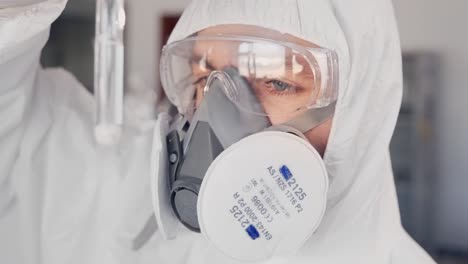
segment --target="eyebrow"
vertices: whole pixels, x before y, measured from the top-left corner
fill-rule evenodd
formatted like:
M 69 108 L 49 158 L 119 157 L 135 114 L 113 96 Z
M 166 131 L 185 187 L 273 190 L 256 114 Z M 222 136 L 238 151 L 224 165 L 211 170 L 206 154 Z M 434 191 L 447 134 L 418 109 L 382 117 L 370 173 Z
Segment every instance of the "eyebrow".
M 295 76 L 303 78 L 315 78 L 315 74 L 311 68 L 312 66 L 308 63 L 304 61 L 302 63 L 298 62 L 295 62 L 305 68 L 301 71 L 294 74 Z M 293 65 L 293 56 L 287 56 L 287 59 L 285 60 L 285 64 L 287 71 L 292 73 Z M 202 56 L 198 55 L 194 55 L 190 60 L 191 65 L 192 64 L 199 65 L 200 62 L 204 59 Z M 214 65 L 212 65 L 208 59 L 205 59 L 205 64 L 206 68 L 210 71 L 215 71 L 216 69 Z
M 303 70 L 294 74 L 297 76 L 311 78 L 315 78 L 315 74 L 312 68 L 313 67 L 310 62 L 308 62 L 304 60 L 296 60 L 294 63 L 293 60 L 295 59 L 294 56 L 288 55 L 285 60 L 285 64 L 287 71 L 293 72 L 292 71 L 293 67 L 294 69 L 294 64 L 301 65 L 303 68 Z
M 196 64 L 198 65 L 203 59 L 202 57 L 198 55 L 194 55 L 190 60 L 191 65 L 192 64 Z M 209 59 L 205 59 L 205 63 L 206 67 L 210 70 L 215 70 L 215 67 L 207 60 Z

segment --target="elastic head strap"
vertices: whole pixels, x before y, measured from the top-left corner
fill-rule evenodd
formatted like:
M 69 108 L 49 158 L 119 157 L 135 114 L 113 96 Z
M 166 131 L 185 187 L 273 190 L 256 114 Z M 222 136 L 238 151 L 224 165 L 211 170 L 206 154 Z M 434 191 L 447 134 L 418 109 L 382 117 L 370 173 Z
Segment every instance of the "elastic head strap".
M 307 111 L 301 115 L 281 125 L 289 126 L 294 128 L 298 130 L 302 133 L 305 133 L 310 130 L 317 126 L 326 121 L 334 115 L 336 107 L 336 102 L 334 102 L 329 105 L 325 107 L 319 108 L 312 108 Z

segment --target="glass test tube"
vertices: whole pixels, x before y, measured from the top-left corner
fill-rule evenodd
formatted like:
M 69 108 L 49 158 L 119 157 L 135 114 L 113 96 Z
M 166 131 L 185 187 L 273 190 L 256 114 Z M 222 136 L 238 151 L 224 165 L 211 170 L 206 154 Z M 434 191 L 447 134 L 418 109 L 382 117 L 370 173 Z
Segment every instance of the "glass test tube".
M 123 38 L 123 33 L 125 25 L 125 19 L 124 0 L 96 0 L 96 30 L 95 45 L 94 80 L 94 91 L 96 102 L 96 115 L 95 136 L 98 143 L 102 145 L 113 145 L 119 142 L 122 133 L 123 113 L 124 49 Z

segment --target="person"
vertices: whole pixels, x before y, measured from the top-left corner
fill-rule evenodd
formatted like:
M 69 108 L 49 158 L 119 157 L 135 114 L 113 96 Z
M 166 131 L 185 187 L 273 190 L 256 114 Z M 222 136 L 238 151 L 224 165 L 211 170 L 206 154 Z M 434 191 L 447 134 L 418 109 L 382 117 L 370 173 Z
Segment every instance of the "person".
M 202 236 L 182 228 L 175 240 L 164 240 L 159 230 L 139 248 L 132 246 L 135 238 L 153 212 L 150 177 L 152 132 L 124 129 L 120 144 L 114 148 L 98 147 L 93 136 L 94 117 L 92 97 L 72 75 L 61 69 L 42 69 L 39 63 L 41 50 L 47 40 L 49 27 L 65 7 L 66 0 L 17 0 L 0 2 L 0 112 L 2 123 L 0 127 L 0 263 L 238 263 L 212 248 Z M 228 35 L 261 38 L 309 49 L 322 48 L 336 52 L 339 62 L 339 90 L 333 115 L 303 134 L 322 155 L 330 183 L 325 214 L 316 232 L 293 257 L 270 259 L 269 263 L 434 263 L 432 259 L 411 239 L 401 226 L 388 148 L 397 117 L 402 94 L 402 82 L 399 40 L 391 2 L 387 0 L 328 1 L 324 0 L 271 1 L 265 0 L 193 0 L 184 12 L 169 41 L 169 45 L 199 36 L 195 44 L 207 55 L 209 45 L 199 39 Z M 306 87 L 311 84 L 294 76 L 295 85 L 276 77 L 267 80 L 257 71 L 268 91 L 279 93 L 296 92 L 260 100 L 260 107 L 273 125 L 294 119 L 308 105 L 316 102 L 315 88 L 297 88 L 301 82 Z M 230 56 L 223 55 L 195 61 L 189 71 L 203 85 L 211 71 L 235 65 L 241 73 L 239 65 L 222 61 Z M 188 112 L 183 100 L 177 100 L 178 91 L 166 77 L 165 91 L 180 113 Z M 189 93 L 189 106 L 200 107 L 209 94 L 197 87 Z M 305 71 L 310 70 L 298 54 L 293 64 Z M 275 115 L 276 107 L 287 107 L 287 115 Z M 217 45 L 219 51 L 229 50 L 231 41 L 224 45 Z M 256 96 L 266 89 L 254 90 Z M 307 103 L 300 101 L 305 92 Z M 291 98 L 286 105 L 280 101 Z M 314 83 L 321 85 L 325 80 Z

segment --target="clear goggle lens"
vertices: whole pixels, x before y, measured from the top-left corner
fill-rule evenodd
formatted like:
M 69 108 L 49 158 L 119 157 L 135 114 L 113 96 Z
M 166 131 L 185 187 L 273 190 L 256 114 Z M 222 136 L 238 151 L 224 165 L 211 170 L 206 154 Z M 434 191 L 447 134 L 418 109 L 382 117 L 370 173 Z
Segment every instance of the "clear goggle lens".
M 230 99 L 240 108 L 253 114 L 272 116 L 290 115 L 307 109 L 324 107 L 336 101 L 338 90 L 338 62 L 336 52 L 321 48 L 308 48 L 298 45 L 269 40 L 245 37 L 215 36 L 217 37 L 192 37 L 167 45 L 163 50 L 161 62 L 161 79 L 167 96 L 178 108 L 181 113 L 192 113 L 202 101 L 209 88 L 206 84 L 211 72 L 234 68 L 248 84 L 244 86 L 236 86 L 225 91 Z M 256 100 L 243 100 L 245 95 L 255 95 Z M 251 109 L 263 109 L 255 112 Z M 259 106 L 252 106 L 253 102 Z

